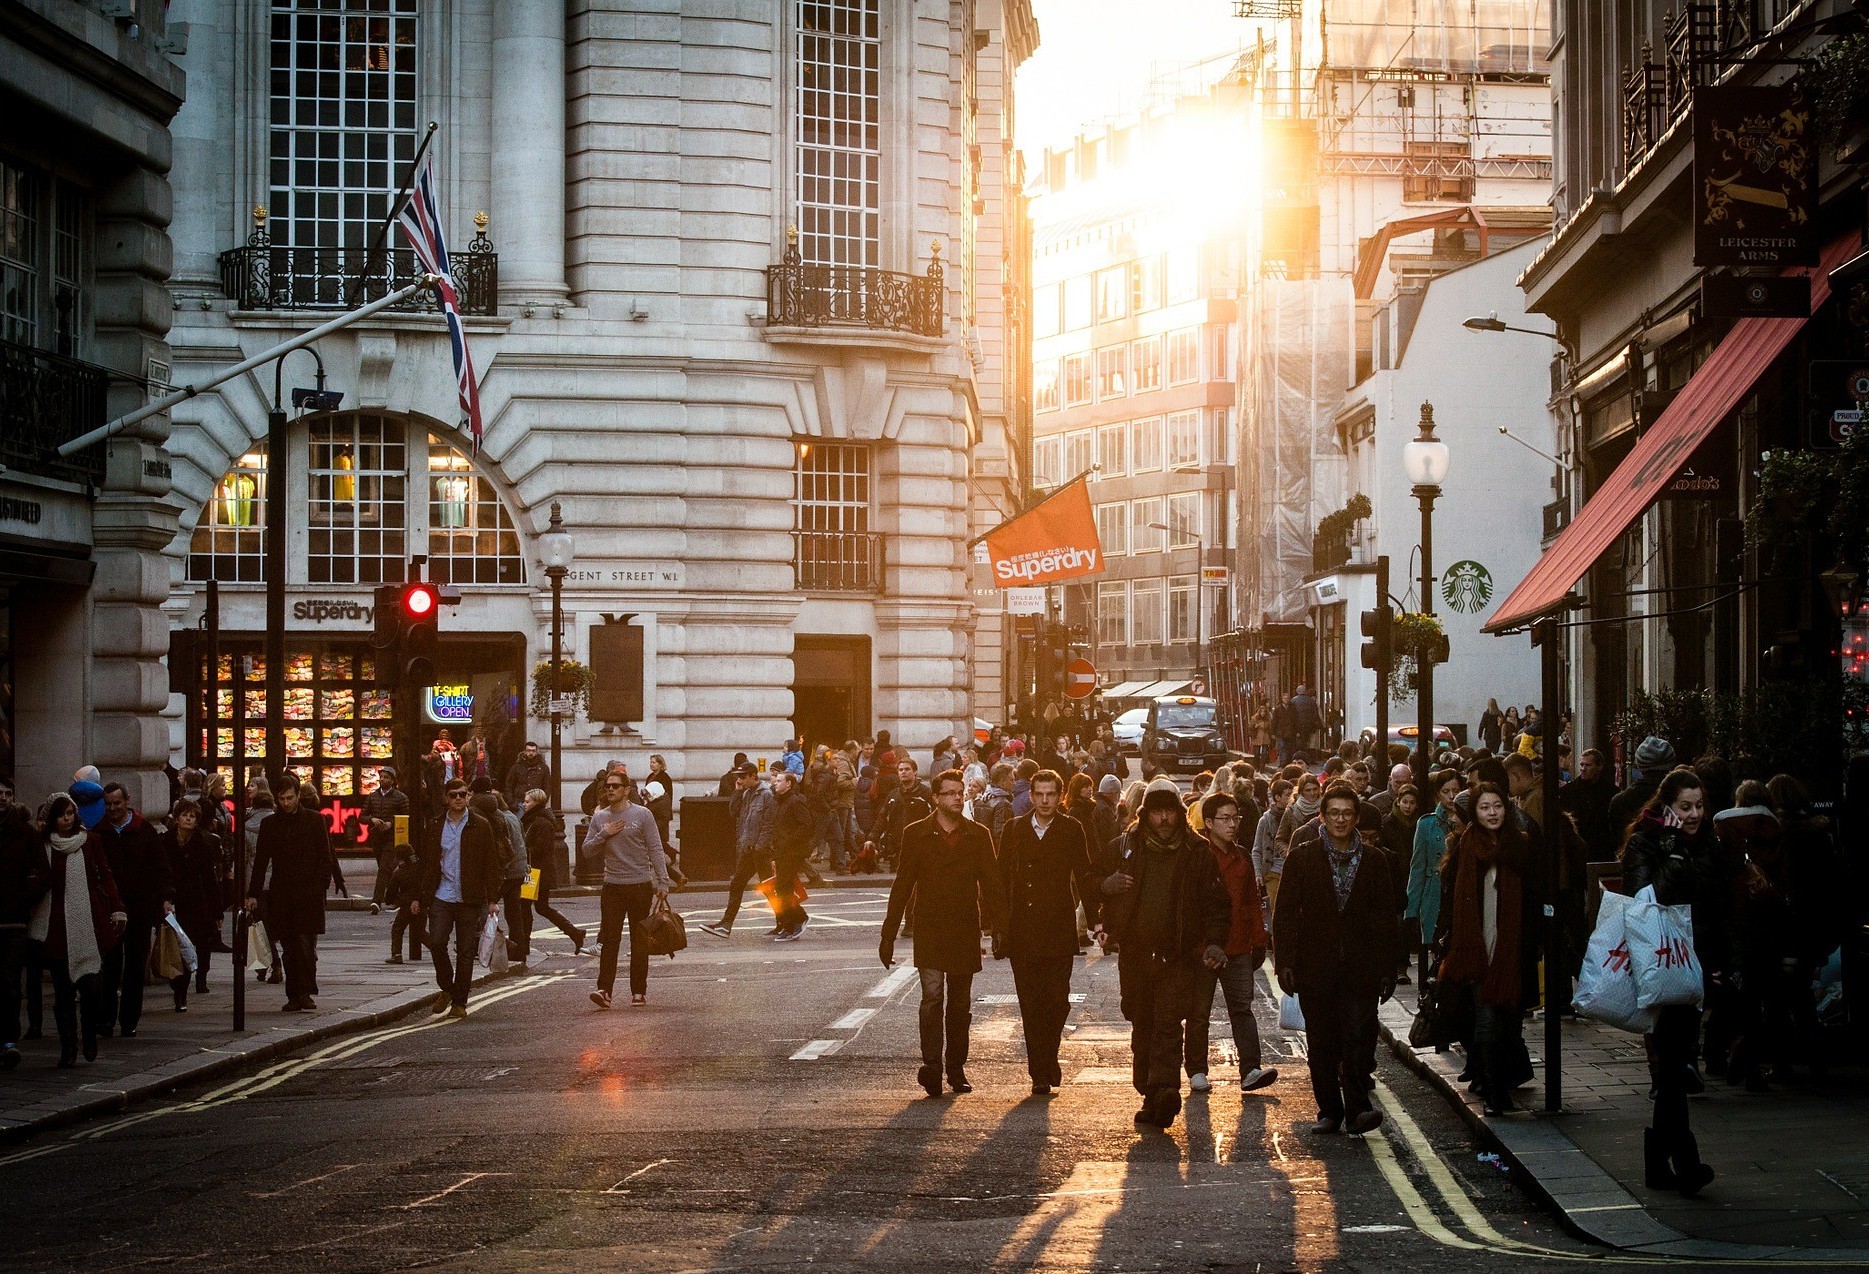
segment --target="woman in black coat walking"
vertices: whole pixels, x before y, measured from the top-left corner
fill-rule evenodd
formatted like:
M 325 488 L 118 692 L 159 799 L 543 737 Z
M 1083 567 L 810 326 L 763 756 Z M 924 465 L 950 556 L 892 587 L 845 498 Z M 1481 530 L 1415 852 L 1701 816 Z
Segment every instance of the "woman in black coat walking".
M 562 819 L 549 807 L 546 792 L 535 788 L 525 794 L 521 819 L 529 866 L 540 871 L 533 912 L 549 920 L 574 941 L 574 954 L 581 954 L 587 933 L 550 904 L 550 891 L 566 884 L 563 878 L 566 852 Z
M 184 797 L 173 805 L 167 829 L 158 840 L 169 859 L 175 892 L 175 917 L 196 949 L 198 963 L 194 978 L 197 993 L 206 993 L 209 959 L 218 935 L 222 904 L 221 866 L 225 855 L 218 835 L 201 829 L 202 811 L 199 802 Z M 170 980 L 176 1011 L 186 1012 L 190 975 L 186 972 Z

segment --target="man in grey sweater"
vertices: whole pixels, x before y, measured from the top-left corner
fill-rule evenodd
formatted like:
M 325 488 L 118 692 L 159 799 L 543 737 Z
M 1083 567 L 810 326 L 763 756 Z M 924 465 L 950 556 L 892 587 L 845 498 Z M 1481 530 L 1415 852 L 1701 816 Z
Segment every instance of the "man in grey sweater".
M 585 844 L 602 846 L 604 854 L 604 876 L 600 904 L 600 959 L 597 989 L 591 993 L 590 1000 L 604 1010 L 610 1007 L 624 920 L 629 919 L 631 1004 L 645 1005 L 649 953 L 638 940 L 654 899 L 665 899 L 670 889 L 666 857 L 654 818 L 647 809 L 630 801 L 627 777 L 613 772 L 604 778 L 604 804 L 592 815 Z

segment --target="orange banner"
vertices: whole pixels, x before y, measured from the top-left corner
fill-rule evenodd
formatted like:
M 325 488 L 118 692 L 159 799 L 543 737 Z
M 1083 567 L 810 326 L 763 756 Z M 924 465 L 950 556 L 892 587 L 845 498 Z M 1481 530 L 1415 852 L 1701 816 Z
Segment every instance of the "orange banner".
M 1026 512 L 984 535 L 995 586 L 1001 588 L 1037 586 L 1104 571 L 1103 557 L 1085 477 L 1077 479 Z

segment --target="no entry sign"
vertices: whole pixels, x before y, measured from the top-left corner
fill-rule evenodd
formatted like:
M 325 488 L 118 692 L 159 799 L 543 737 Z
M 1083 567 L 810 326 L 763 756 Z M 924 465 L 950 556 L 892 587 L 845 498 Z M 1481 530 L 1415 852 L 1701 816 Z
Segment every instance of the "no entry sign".
M 1066 666 L 1065 677 L 1064 695 L 1073 698 L 1086 698 L 1096 689 L 1096 671 L 1094 666 L 1089 660 L 1079 657 Z

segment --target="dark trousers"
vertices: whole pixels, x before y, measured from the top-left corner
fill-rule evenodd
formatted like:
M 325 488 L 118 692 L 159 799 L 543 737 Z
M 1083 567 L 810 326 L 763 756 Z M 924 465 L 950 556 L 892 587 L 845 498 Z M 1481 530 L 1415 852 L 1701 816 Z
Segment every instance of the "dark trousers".
M 26 950 L 28 943 L 23 929 L 0 929 L 0 1038 L 0 1042 L 11 1044 L 20 1040 L 20 1013 L 22 1002 L 22 976 L 24 971 Z M 32 992 L 37 995 L 37 986 Z
M 1652 1044 L 1652 1066 L 1655 1095 L 1652 1127 L 1657 1137 L 1669 1153 L 1677 1151 L 1690 1133 L 1688 1106 L 1688 1073 L 1698 1055 L 1701 1008 L 1690 1005 L 1674 1005 L 1661 1008 L 1654 1028 L 1649 1037 Z
M 549 890 L 541 878 L 537 899 L 530 903 L 530 911 L 548 920 L 581 946 L 585 936 L 585 931 L 573 923 L 560 911 L 551 905 Z
M 105 956 L 100 974 L 100 1027 L 107 1029 L 115 1024 L 127 1033 L 137 1028 L 142 1010 L 146 968 L 154 931 L 154 924 L 142 924 L 132 921 L 125 930 L 117 945 Z
M 46 961 L 45 967 L 51 972 L 54 990 L 54 1017 L 63 1052 L 70 1054 L 75 1048 L 81 1035 L 86 1042 L 94 1038 L 100 1026 L 106 1024 L 104 989 L 101 974 L 90 974 L 74 982 L 69 975 L 69 965 L 65 960 Z
M 1305 1019 L 1311 1080 L 1320 1119 L 1342 1120 L 1370 1110 L 1375 1066 L 1378 996 L 1374 989 L 1363 991 L 1335 986 L 1299 993 L 1300 1007 Z
M 776 922 L 782 930 L 793 930 L 803 926 L 808 919 L 808 914 L 798 898 L 799 878 L 804 868 L 809 850 L 790 851 L 776 860 L 775 896 L 779 906 Z
M 1011 963 L 1022 1021 L 1029 1075 L 1034 1083 L 1059 1086 L 1061 1079 L 1058 1056 L 1062 1032 L 1070 1009 L 1069 998 L 1070 982 L 1075 957 L 1071 955 L 1035 956 L 1011 956 Z
M 42 1033 L 44 1008 L 44 986 L 47 966 L 43 956 L 42 944 L 28 941 L 24 956 L 24 975 L 23 990 L 24 1014 L 27 1034 L 36 1037 Z
M 1124 1017 L 1131 1023 L 1132 1081 L 1136 1090 L 1146 1098 L 1166 1100 L 1171 1094 L 1178 1108 L 1185 1022 L 1193 1006 L 1194 969 L 1183 961 L 1162 961 L 1140 953 L 1132 955 L 1126 943 L 1119 955 L 1120 1006 Z
M 972 973 L 959 973 L 918 967 L 921 991 L 918 1015 L 922 1064 L 937 1071 L 944 1070 L 949 1077 L 960 1076 L 969 1057 Z
M 401 951 L 405 932 L 407 936 L 408 960 L 419 960 L 423 943 L 422 939 L 426 926 L 422 918 L 412 913 L 408 905 L 404 904 L 397 911 L 392 923 L 391 955 L 396 955 Z
M 600 959 L 598 981 L 598 989 L 609 994 L 614 988 L 623 928 L 627 918 L 630 934 L 630 986 L 632 995 L 647 994 L 648 951 L 639 939 L 654 897 L 654 887 L 647 882 L 639 884 L 603 884 L 600 900 Z
M 770 854 L 755 850 L 741 852 L 737 860 L 734 875 L 730 883 L 727 905 L 721 922 L 722 926 L 730 928 L 739 910 L 747 886 L 759 878 L 770 860 Z
M 371 899 L 372 903 L 380 905 L 387 901 L 387 891 L 396 863 L 395 848 L 388 834 L 385 834 L 382 841 L 372 845 L 376 860 L 376 874 Z
M 1238 1055 L 1239 1070 L 1242 1078 L 1261 1065 L 1261 1044 L 1252 1007 L 1257 969 L 1246 956 L 1229 957 L 1227 965 L 1216 971 L 1201 965 L 1194 970 L 1193 1001 L 1186 1024 L 1184 1062 L 1189 1075 L 1208 1073 L 1209 1023 L 1216 986 L 1223 992 L 1231 1031 Z
M 317 974 L 317 948 L 319 935 L 315 933 L 281 933 L 278 938 L 283 953 L 285 990 L 288 1001 L 309 999 L 318 993 Z
M 529 960 L 532 925 L 532 901 L 522 897 L 520 891 L 526 882 L 522 879 L 506 881 L 503 888 L 504 913 L 509 928 L 508 951 L 509 959 L 517 961 Z
M 185 1005 L 191 980 L 201 991 L 206 991 L 208 970 L 211 959 L 212 950 L 207 939 L 190 934 L 190 940 L 195 944 L 198 963 L 196 971 L 186 972 L 169 981 L 177 1006 Z
M 471 984 L 479 934 L 486 915 L 485 904 L 453 903 L 437 899 L 429 903 L 429 927 L 427 939 L 439 989 L 449 995 L 452 1005 L 465 1006 Z M 453 943 L 453 957 L 449 950 L 451 938 Z
M 1499 1007 L 1480 1003 L 1478 986 L 1472 988 L 1474 1016 L 1472 1061 L 1479 1091 L 1485 1101 L 1494 1107 L 1503 1108 L 1511 1104 L 1511 1094 L 1519 1079 L 1513 1072 L 1523 1045 L 1523 1017 L 1516 1007 Z

